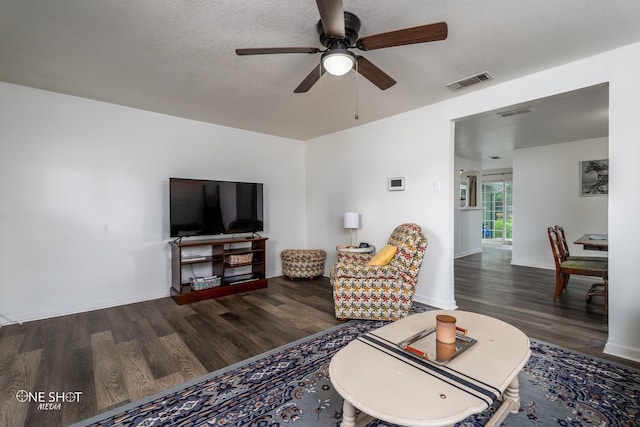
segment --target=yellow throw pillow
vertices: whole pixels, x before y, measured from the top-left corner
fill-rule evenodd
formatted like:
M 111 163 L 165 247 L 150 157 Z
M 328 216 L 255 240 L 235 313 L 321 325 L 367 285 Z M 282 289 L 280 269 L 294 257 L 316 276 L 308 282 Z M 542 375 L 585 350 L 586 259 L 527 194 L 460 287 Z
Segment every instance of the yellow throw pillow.
M 387 265 L 395 255 L 397 251 L 397 247 L 392 245 L 387 245 L 371 258 L 371 260 L 366 265 L 377 266 Z

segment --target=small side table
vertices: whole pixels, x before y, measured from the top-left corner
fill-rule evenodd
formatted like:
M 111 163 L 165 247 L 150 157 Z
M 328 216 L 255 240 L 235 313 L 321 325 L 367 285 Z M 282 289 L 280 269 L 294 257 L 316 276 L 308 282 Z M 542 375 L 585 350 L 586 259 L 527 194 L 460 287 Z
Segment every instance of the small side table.
M 338 252 L 353 253 L 373 253 L 375 252 L 375 248 L 376 247 L 372 246 L 361 248 L 356 246 L 343 244 L 345 245 L 339 245 L 336 247 L 336 251 Z

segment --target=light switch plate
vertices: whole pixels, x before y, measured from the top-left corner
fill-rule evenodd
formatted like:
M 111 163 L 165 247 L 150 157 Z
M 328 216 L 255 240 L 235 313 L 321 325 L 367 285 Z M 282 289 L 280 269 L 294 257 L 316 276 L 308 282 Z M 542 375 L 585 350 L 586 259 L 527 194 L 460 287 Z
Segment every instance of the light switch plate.
M 389 178 L 388 181 L 388 190 L 391 191 L 403 191 L 405 188 L 405 178 L 403 177 L 395 177 L 393 178 Z

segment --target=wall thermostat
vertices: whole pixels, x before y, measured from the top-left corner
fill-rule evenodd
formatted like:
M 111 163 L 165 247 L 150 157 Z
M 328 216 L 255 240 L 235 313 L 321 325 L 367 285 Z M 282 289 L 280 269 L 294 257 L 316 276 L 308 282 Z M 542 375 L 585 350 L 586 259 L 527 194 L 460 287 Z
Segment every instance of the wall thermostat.
M 388 181 L 388 190 L 391 191 L 403 191 L 405 188 L 405 178 L 403 177 L 395 177 L 393 178 L 389 178 Z

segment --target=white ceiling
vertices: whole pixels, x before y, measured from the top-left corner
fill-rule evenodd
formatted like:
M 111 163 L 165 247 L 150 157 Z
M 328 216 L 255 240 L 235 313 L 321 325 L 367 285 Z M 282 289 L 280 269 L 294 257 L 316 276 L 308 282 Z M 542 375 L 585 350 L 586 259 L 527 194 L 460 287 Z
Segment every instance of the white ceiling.
M 234 48 L 288 46 L 320 46 L 315 28 L 319 15 L 314 0 L 185 0 L 0 0 L 0 80 L 202 121 L 303 140 L 370 122 L 429 104 L 635 42 L 640 41 L 640 1 L 634 0 L 491 0 L 479 1 L 457 0 L 440 1 L 416 0 L 344 0 L 345 10 L 355 13 L 362 21 L 360 37 L 440 21 L 447 21 L 450 35 L 443 41 L 360 52 L 399 83 L 383 92 L 353 71 L 340 78 L 325 74 L 308 93 L 294 94 L 293 90 L 318 63 L 321 55 L 296 54 L 237 57 Z M 487 70 L 495 79 L 457 92 L 445 87 L 448 83 Z M 488 123 L 470 122 L 468 127 L 482 133 L 499 125 L 492 119 Z M 502 133 L 516 136 L 522 131 L 513 122 L 503 127 Z M 460 150 L 471 150 L 470 142 L 461 142 Z M 356 108 L 356 82 L 359 120 L 354 119 Z
M 608 83 L 505 107 L 462 119 L 455 124 L 455 152 L 458 157 L 481 162 L 484 170 L 511 167 L 513 150 L 551 144 L 584 140 L 608 136 L 609 96 Z M 518 111 L 518 114 L 504 117 L 499 113 Z M 498 159 L 492 159 L 495 155 Z

